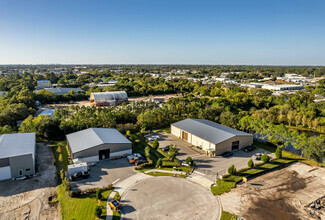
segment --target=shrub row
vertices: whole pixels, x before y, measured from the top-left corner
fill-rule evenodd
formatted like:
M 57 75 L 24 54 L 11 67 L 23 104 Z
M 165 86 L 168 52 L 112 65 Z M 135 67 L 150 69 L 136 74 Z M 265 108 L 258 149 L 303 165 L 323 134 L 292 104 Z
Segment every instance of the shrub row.
M 111 184 L 108 185 L 100 188 L 99 187 L 95 188 L 91 188 L 83 190 L 73 191 L 69 191 L 69 196 L 72 197 L 77 197 L 82 195 L 86 195 L 94 193 L 96 193 L 98 189 L 101 189 L 103 191 L 113 189 L 113 185 Z

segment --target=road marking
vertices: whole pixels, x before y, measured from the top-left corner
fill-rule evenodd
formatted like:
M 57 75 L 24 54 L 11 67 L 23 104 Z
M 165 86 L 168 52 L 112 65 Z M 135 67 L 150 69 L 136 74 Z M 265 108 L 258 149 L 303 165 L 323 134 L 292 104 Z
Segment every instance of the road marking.
M 120 178 L 117 179 L 113 182 L 111 183 L 114 184 L 120 180 Z
M 206 174 L 196 171 L 193 172 L 196 173 L 200 175 L 206 175 Z

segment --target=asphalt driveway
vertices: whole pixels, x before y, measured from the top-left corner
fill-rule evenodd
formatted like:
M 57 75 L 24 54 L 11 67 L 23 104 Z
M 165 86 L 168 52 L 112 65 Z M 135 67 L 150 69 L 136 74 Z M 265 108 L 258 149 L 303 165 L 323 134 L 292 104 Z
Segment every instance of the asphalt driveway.
M 218 219 L 220 212 L 220 205 L 217 197 L 213 196 L 211 192 L 200 185 L 189 181 L 184 178 L 160 176 L 141 181 L 128 189 L 122 197 L 122 208 L 121 213 L 122 219 L 182 219 L 186 220 L 193 219 Z
M 134 170 L 134 166 L 129 163 L 126 158 L 122 158 L 117 160 L 103 160 L 98 163 L 94 166 L 90 168 L 90 176 L 86 179 L 81 180 L 73 182 L 70 182 L 70 187 L 71 185 L 72 190 L 82 190 L 90 188 L 101 187 L 106 186 L 109 184 L 113 184 L 123 180 L 132 175 L 136 173 Z

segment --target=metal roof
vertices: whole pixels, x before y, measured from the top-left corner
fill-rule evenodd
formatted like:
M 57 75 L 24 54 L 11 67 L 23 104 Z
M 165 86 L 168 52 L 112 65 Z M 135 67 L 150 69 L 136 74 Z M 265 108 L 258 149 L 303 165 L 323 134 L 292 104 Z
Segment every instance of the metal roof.
M 73 153 L 79 152 L 102 144 L 119 143 L 131 143 L 131 142 L 115 129 L 111 128 L 90 128 L 84 130 L 66 135 L 70 148 Z
M 47 109 L 43 111 L 38 115 L 49 115 L 47 116 L 52 117 L 54 115 L 55 109 Z
M 30 154 L 34 154 L 35 152 L 36 140 L 36 134 L 34 133 L 16 133 L 12 134 L 6 134 L 0 135 L 0 158 L 7 158 L 22 155 Z
M 59 87 L 55 88 L 45 88 L 43 89 L 54 93 L 58 95 L 63 95 L 69 93 L 71 90 L 77 92 L 75 93 L 83 91 L 79 88 L 66 88 Z
M 217 144 L 222 142 L 230 138 L 237 136 L 251 136 L 253 135 L 247 133 L 236 130 L 204 119 L 190 119 L 190 118 L 171 124 L 174 126 L 194 135 L 198 137 L 214 144 Z
M 107 102 L 110 102 L 114 100 L 127 100 L 128 98 L 127 93 L 124 91 L 114 91 L 112 92 L 105 92 L 91 93 L 91 97 L 89 97 L 95 101 L 95 103 Z

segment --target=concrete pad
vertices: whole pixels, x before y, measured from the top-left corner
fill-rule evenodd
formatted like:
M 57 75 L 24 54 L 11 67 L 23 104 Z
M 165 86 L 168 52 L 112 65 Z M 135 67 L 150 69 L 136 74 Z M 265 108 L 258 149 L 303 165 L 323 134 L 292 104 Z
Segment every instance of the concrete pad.
M 81 180 L 74 182 L 70 182 L 71 190 L 82 190 L 90 188 L 101 187 L 106 186 L 109 184 L 116 184 L 121 181 L 135 174 L 134 165 L 131 165 L 126 158 L 122 158 L 117 160 L 105 160 L 101 161 L 94 166 L 90 168 L 90 176 L 86 179 Z
M 177 158 L 180 160 L 184 160 L 188 157 L 201 156 L 202 154 L 190 148 L 191 144 L 185 141 L 180 139 L 173 135 L 169 133 L 162 132 L 158 132 L 157 135 L 159 135 L 160 138 L 159 143 L 159 148 L 162 148 L 169 145 L 173 144 L 178 149 L 178 153 Z
M 189 181 L 183 178 L 162 176 L 148 179 L 140 182 L 129 188 L 122 197 L 122 211 L 121 209 L 122 219 L 187 219 L 185 220 L 194 219 L 219 219 L 220 213 L 220 205 L 217 197 L 213 196 L 211 192 L 207 190 L 198 184 Z

